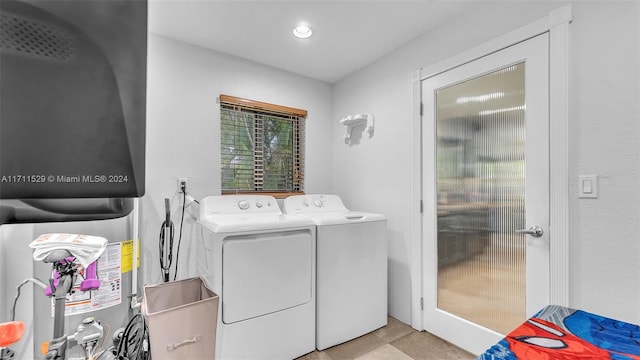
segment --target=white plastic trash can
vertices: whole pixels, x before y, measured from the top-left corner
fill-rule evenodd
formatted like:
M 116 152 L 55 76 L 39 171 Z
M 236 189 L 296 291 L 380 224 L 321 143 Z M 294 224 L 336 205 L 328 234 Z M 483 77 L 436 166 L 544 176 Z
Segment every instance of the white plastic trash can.
M 158 284 L 144 287 L 144 311 L 148 326 L 151 354 L 153 359 L 214 359 L 215 354 L 216 332 L 219 296 L 208 288 L 201 278 L 197 277 L 178 281 Z

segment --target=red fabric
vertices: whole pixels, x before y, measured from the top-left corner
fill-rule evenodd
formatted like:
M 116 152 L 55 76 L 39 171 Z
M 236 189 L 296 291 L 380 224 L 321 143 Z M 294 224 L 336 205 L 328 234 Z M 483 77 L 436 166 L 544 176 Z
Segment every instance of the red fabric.
M 13 322 L 0 323 L 0 348 L 7 347 L 20 340 L 24 334 L 24 330 L 25 326 L 23 322 L 19 321 L 11 321 Z
M 602 349 L 572 334 L 565 331 L 556 325 L 541 319 L 532 319 L 524 323 L 509 334 L 506 339 L 509 343 L 511 351 L 516 355 L 518 359 L 537 360 L 566 359 L 611 359 L 611 354 L 607 351 Z M 546 339 L 557 345 L 564 344 L 564 346 L 548 347 L 541 345 L 532 344 L 531 342 L 536 340 L 540 343 L 544 343 Z M 551 331 L 545 330 L 545 327 L 550 328 Z

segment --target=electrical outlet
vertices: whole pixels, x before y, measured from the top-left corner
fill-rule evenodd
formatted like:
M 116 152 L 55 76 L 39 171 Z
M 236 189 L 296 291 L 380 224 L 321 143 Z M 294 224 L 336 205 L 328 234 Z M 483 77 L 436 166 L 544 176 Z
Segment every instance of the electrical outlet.
M 178 192 L 180 193 L 184 192 L 185 189 L 186 191 L 187 178 L 178 178 L 177 180 Z

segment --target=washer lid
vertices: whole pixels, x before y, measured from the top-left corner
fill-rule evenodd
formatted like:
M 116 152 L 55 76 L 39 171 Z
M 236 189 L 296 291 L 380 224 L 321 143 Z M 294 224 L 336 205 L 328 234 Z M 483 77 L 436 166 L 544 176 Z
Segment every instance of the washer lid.
M 382 221 L 386 221 L 386 217 L 384 215 L 376 213 L 371 213 L 355 211 L 345 211 L 341 212 L 334 212 L 312 213 L 306 213 L 297 215 L 295 216 L 307 218 L 313 221 L 314 224 L 319 225 L 332 225 L 345 224 L 369 222 Z
M 355 211 L 350 211 L 346 208 L 338 195 L 301 195 L 291 196 L 285 199 L 283 205 L 283 212 L 287 214 L 301 216 L 309 218 L 317 225 L 323 225 L 344 224 L 360 222 L 382 221 L 386 219 L 384 215 L 380 214 Z

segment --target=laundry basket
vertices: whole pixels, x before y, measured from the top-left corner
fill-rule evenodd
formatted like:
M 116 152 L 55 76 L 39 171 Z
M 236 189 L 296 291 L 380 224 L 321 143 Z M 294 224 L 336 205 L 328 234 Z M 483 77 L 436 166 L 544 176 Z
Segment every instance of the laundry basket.
M 148 325 L 151 354 L 153 359 L 213 359 L 215 354 L 216 331 L 219 297 L 207 287 L 200 277 L 148 286 L 144 287 L 144 311 Z

